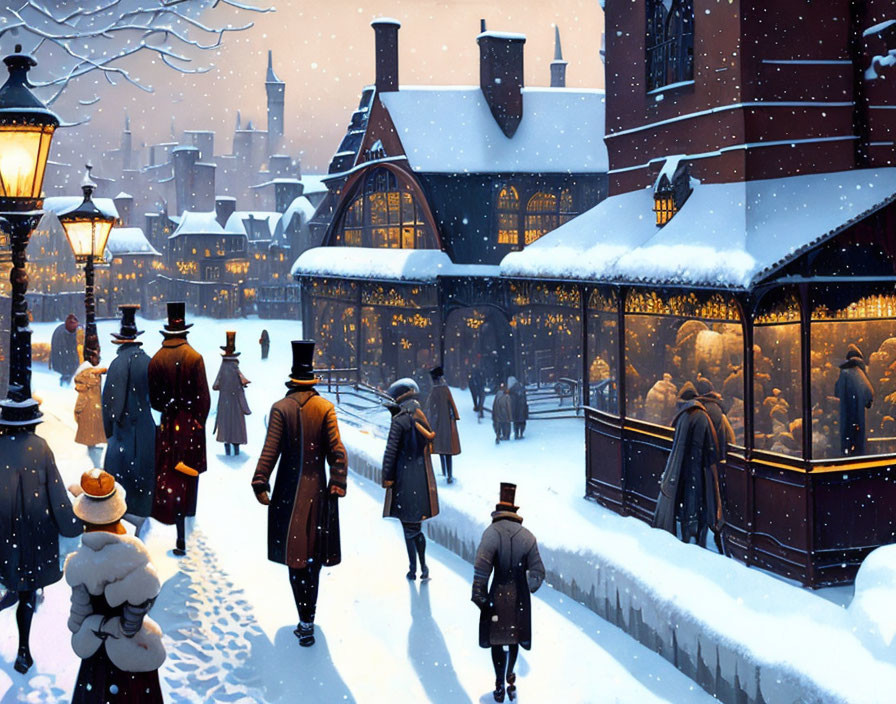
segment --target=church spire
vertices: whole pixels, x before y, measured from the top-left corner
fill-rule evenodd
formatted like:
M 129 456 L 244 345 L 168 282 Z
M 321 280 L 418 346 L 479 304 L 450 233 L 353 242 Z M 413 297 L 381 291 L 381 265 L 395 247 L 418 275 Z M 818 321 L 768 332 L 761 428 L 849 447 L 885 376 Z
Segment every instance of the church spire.
M 550 67 L 551 79 L 551 87 L 566 88 L 566 72 L 567 62 L 563 59 L 559 28 L 556 24 L 555 27 L 555 42 L 554 59 L 551 63 Z
M 266 83 L 284 83 L 277 76 L 273 70 L 272 57 L 272 50 L 269 49 L 268 52 L 267 68 L 266 79 Z

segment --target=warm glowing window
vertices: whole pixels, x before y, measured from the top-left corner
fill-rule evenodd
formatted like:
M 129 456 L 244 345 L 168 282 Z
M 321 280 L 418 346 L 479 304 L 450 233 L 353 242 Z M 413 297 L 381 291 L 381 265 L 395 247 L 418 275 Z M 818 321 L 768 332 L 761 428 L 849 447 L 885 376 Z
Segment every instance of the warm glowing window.
M 505 186 L 499 192 L 497 202 L 497 209 L 498 229 L 497 240 L 499 244 L 519 245 L 520 206 L 518 190 L 513 186 Z
M 363 246 L 385 248 L 435 248 L 435 238 L 424 220 L 421 210 L 408 185 L 399 182 L 395 174 L 385 168 L 377 168 L 370 172 L 365 178 L 360 192 L 344 211 L 341 226 L 336 235 L 336 242 L 346 246 Z
M 559 224 L 563 224 L 574 218 L 578 213 L 576 212 L 572 192 L 569 188 L 566 188 L 561 191 L 559 205 Z
M 657 194 L 655 197 L 654 211 L 656 215 L 656 222 L 657 226 L 664 226 L 674 216 L 677 211 L 672 193 L 666 194 Z
M 526 216 L 525 244 L 530 244 L 559 226 L 558 196 L 552 193 L 538 192 L 528 201 Z

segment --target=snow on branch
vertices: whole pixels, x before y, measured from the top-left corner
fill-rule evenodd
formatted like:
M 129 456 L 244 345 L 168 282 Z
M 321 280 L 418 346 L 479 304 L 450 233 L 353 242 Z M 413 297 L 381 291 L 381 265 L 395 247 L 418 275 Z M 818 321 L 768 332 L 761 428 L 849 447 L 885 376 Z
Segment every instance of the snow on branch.
M 866 29 L 863 33 L 863 38 L 876 37 L 886 43 L 887 53 L 873 56 L 871 62 L 864 75 L 865 80 L 874 80 L 879 77 L 878 70 L 896 65 L 896 20 L 888 19 Z
M 164 66 L 184 74 L 206 73 L 214 68 L 212 63 L 199 61 L 200 54 L 218 49 L 222 44 L 225 34 L 246 31 L 255 25 L 251 21 L 235 24 L 225 21 L 225 16 L 272 12 L 274 8 L 235 0 L 98 0 L 96 5 L 72 0 L 46 4 L 40 0 L 23 0 L 0 7 L 0 39 L 11 34 L 38 60 L 46 78 L 31 83 L 47 104 L 52 104 L 76 80 L 92 73 L 99 73 L 113 86 L 121 80 L 147 92 L 153 92 L 151 83 L 128 68 L 128 58 L 139 53 L 153 52 Z M 95 99 L 81 104 L 94 104 Z

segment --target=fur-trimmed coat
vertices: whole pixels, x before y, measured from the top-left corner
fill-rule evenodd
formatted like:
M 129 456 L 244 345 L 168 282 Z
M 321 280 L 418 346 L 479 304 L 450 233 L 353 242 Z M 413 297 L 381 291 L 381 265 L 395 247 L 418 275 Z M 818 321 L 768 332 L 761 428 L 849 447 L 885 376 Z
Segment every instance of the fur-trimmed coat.
M 71 607 L 68 627 L 72 634 L 72 648 L 81 659 L 89 659 L 103 646 L 114 667 L 127 672 L 148 672 L 159 669 L 166 657 L 160 626 L 145 615 L 160 592 L 160 582 L 147 550 L 140 540 L 131 536 L 99 531 L 84 534 L 80 550 L 68 556 L 65 565 L 65 579 L 72 588 Z M 104 639 L 97 635 L 99 631 L 110 635 Z M 127 633 L 139 623 L 139 627 L 135 632 Z M 97 603 L 107 608 L 97 609 Z
M 76 537 L 82 533 L 82 523 L 74 516 L 71 503 L 55 463 L 54 455 L 44 439 L 29 431 L 20 429 L 0 436 L 0 457 L 6 466 L 0 468 L 0 582 L 10 591 L 22 591 L 43 588 L 58 581 L 63 576 L 59 566 L 59 536 Z
M 431 518 L 439 513 L 439 508 L 435 477 L 432 469 L 430 444 L 434 436 L 428 420 L 415 396 L 410 396 L 400 401 L 400 409 L 392 418 L 382 466 L 382 481 L 386 491 L 384 503 L 383 516 L 397 518 L 403 522 L 419 522 Z
M 538 590 L 544 580 L 545 572 L 534 535 L 522 526 L 522 519 L 515 511 L 503 510 L 492 512 L 492 523 L 484 532 L 475 558 L 472 600 L 480 609 L 479 642 L 481 647 L 518 644 L 528 650 L 531 646 L 531 594 Z

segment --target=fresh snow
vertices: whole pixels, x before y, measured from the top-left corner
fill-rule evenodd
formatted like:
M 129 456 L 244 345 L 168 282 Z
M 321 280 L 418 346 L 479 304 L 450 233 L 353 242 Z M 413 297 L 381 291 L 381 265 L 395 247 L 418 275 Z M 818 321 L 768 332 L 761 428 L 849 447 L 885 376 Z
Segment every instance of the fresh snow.
M 55 196 L 45 198 L 43 202 L 43 209 L 58 216 L 75 209 L 82 204 L 84 200 L 83 196 Z M 92 197 L 91 200 L 100 212 L 107 217 L 119 218 L 119 214 L 112 198 Z
M 159 252 L 155 250 L 144 235 L 142 228 L 136 227 L 113 227 L 106 244 L 106 256 L 111 257 L 122 255 L 144 254 L 160 256 Z
M 884 168 L 720 184 L 698 184 L 679 212 L 662 229 L 655 225 L 652 189 L 642 189 L 612 196 L 518 252 L 508 254 L 501 262 L 502 273 L 511 276 L 662 281 L 746 288 L 799 253 L 896 198 L 896 168 Z
M 224 228 L 226 232 L 233 234 L 243 234 L 251 237 L 248 230 L 247 221 L 254 218 L 255 220 L 264 221 L 268 230 L 269 236 L 262 239 L 272 239 L 281 218 L 280 212 L 264 211 L 235 211 L 229 216 Z
M 217 220 L 217 213 L 214 211 L 184 211 L 176 221 L 178 225 L 174 232 L 169 237 L 169 239 L 175 238 L 182 235 L 201 234 L 235 234 L 233 233 L 226 233 Z
M 380 99 L 388 110 L 412 170 L 423 173 L 592 173 L 608 171 L 608 156 L 604 140 L 605 103 L 603 90 L 523 88 L 523 118 L 512 138 L 506 137 L 495 120 L 479 87 L 401 86 L 399 90 L 380 94 Z
M 291 275 L 343 276 L 353 278 L 367 278 L 424 281 L 433 281 L 437 276 L 449 274 L 454 266 L 446 253 L 436 249 L 407 249 L 344 247 L 316 247 L 306 251 L 296 260 L 291 271 Z
M 214 378 L 226 329 L 237 329 L 242 372 L 253 382 L 248 388 L 250 442 L 239 457 L 226 457 L 212 435 L 214 415 L 208 421 L 209 470 L 201 479 L 198 515 L 189 532 L 187 558 L 173 558 L 174 528 L 151 522 L 146 541 L 164 586 L 151 614 L 164 631 L 168 658 L 160 672 L 167 703 L 175 704 L 209 702 L 338 702 L 438 702 L 443 704 L 490 702 L 493 674 L 488 650 L 478 648 L 478 612 L 470 602 L 472 566 L 430 541 L 427 552 L 433 579 L 425 585 L 405 580 L 406 555 L 398 521 L 381 519 L 382 489 L 352 474 L 347 497 L 340 502 L 343 565 L 323 569 L 316 645 L 300 649 L 292 632 L 296 616 L 285 568 L 266 560 L 266 512 L 254 499 L 249 483 L 263 439 L 269 406 L 286 391 L 277 380 L 286 378 L 290 364 L 288 339 L 301 337 L 301 324 L 290 321 L 192 319 L 191 341 L 205 357 L 208 376 Z M 701 703 L 713 700 L 673 666 L 585 608 L 545 585 L 533 600 L 533 650 L 521 652 L 517 670 L 520 701 L 549 702 Z M 80 662 L 70 649 L 67 622 L 70 591 L 62 581 L 46 589 L 31 632 L 35 665 L 25 677 L 12 670 L 17 641 L 12 608 L 0 614 L 0 697 L 5 702 L 67 703 Z M 58 375 L 35 365 L 35 393 L 42 397 L 46 420 L 39 431 L 52 445 L 66 485 L 74 482 L 90 464 L 83 446 L 73 444 L 75 391 L 58 385 Z M 458 486 L 439 489 L 450 514 L 451 494 L 469 493 L 486 498 L 480 515 L 486 520 L 498 493 L 489 476 L 477 488 L 476 474 L 463 468 Z M 549 519 L 530 483 L 521 478 L 522 514 L 538 535 Z M 161 321 L 139 321 L 148 354 L 159 347 Z M 106 365 L 116 352 L 108 337 L 118 326 L 110 320 L 98 323 Z M 262 327 L 272 333 L 271 357 L 262 363 L 257 342 Z M 48 341 L 55 323 L 34 323 L 35 341 Z M 523 467 L 519 472 L 547 474 L 546 467 Z M 343 421 L 343 432 L 358 435 Z

